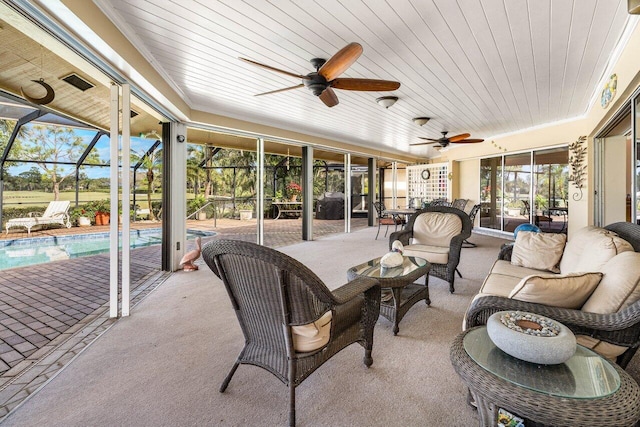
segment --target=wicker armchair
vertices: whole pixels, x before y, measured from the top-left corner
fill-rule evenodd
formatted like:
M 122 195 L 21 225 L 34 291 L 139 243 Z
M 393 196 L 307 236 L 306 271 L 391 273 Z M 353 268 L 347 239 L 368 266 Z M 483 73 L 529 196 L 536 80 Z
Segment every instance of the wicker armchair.
M 488 319 L 493 313 L 504 310 L 517 310 L 531 312 L 552 318 L 566 325 L 576 334 L 589 336 L 610 343 L 630 348 L 617 358 L 616 363 L 625 369 L 640 345 L 640 300 L 623 310 L 610 314 L 599 314 L 555 307 L 496 296 L 484 296 L 473 301 L 466 314 L 465 328 L 469 328 L 480 325 L 485 325 Z M 636 252 L 640 252 L 640 226 L 631 223 L 621 222 L 608 225 L 603 228 L 613 231 L 633 246 Z M 510 243 L 501 248 L 499 259 L 510 260 L 513 247 Z
M 446 206 L 429 206 L 420 210 L 413 214 L 403 229 L 403 230 L 392 233 L 389 238 L 389 246 L 391 250 L 392 241 L 399 240 L 404 246 L 409 246 L 413 239 L 415 221 L 420 215 L 432 212 L 450 213 L 459 217 L 462 223 L 462 227 L 461 232 L 450 240 L 447 261 L 446 263 L 438 263 L 426 258 L 431 263 L 430 275 L 446 280 L 449 284 L 451 294 L 455 291 L 454 285 L 455 273 L 462 277 L 457 268 L 460 261 L 461 252 L 463 241 L 471 235 L 472 224 L 468 215 L 462 210 Z M 416 253 L 415 256 L 421 256 Z
M 209 267 L 224 283 L 244 335 L 245 345 L 220 388 L 220 392 L 224 392 L 239 365 L 248 364 L 260 367 L 270 372 L 288 386 L 290 403 L 289 424 L 295 426 L 295 388 L 327 360 L 347 346 L 357 342 L 365 349 L 364 363 L 367 367 L 371 366 L 374 327 L 379 316 L 380 298 L 380 287 L 375 279 L 358 278 L 331 292 L 314 273 L 298 261 L 276 250 L 247 242 L 228 240 L 211 241 L 202 248 L 202 256 Z M 314 351 L 298 352 L 295 348 L 295 328 L 301 325 L 312 325 L 328 312 L 332 312 L 329 339 L 326 344 Z

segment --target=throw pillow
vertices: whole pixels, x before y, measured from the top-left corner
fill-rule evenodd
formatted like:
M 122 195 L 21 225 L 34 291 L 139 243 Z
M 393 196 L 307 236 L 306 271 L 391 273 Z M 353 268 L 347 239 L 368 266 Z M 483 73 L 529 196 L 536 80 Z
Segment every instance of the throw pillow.
M 563 255 L 559 266 L 561 273 L 565 274 L 574 272 L 601 271 L 604 264 L 617 255 L 626 251 L 633 251 L 633 246 L 613 232 L 603 228 L 591 226 L 587 226 L 580 229 L 575 232 L 568 241 L 565 247 Z
M 598 287 L 582 307 L 582 311 L 604 314 L 613 313 L 617 312 L 631 305 L 640 299 L 640 253 L 628 251 L 619 254 L 612 258 L 602 267 L 603 279 Z
M 560 272 L 558 265 L 561 259 L 566 241 L 566 235 L 554 233 L 536 233 L 523 230 L 517 234 L 510 262 L 514 265 L 541 270 L 547 270 L 556 273 Z
M 575 309 L 579 309 L 592 294 L 602 279 L 603 273 L 573 273 L 566 275 L 532 275 L 524 277 L 514 289 L 509 293 L 509 298 L 563 308 Z

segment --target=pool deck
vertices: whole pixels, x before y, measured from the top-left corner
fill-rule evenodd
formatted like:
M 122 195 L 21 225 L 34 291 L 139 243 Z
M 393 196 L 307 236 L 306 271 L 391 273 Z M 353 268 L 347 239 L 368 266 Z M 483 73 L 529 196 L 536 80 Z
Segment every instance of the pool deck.
M 109 253 L 4 270 L 0 270 L 0 419 L 42 386 L 89 344 L 116 321 L 108 317 L 109 283 Z M 160 245 L 131 250 L 131 302 L 132 306 L 166 280 L 171 273 L 161 271 Z M 223 238 L 248 241 L 256 241 L 256 220 L 242 221 L 230 219 L 210 220 L 201 221 L 188 220 L 187 229 L 217 232 L 215 236 L 203 238 L 203 242 Z M 301 242 L 301 219 L 296 219 L 265 220 L 264 231 L 265 246 L 279 247 Z M 0 240 L 108 232 L 110 226 L 92 226 L 90 227 L 54 228 L 32 231 L 29 237 L 26 230 L 12 229 L 8 235 L 1 233 Z M 344 220 L 314 220 L 313 227 L 314 238 L 344 232 Z M 131 223 L 131 230 L 160 227 L 160 222 L 140 221 Z M 367 218 L 353 218 L 351 228 L 355 230 L 367 226 Z M 189 242 L 186 249 L 191 250 L 193 244 Z M 204 265 L 201 259 L 197 264 Z

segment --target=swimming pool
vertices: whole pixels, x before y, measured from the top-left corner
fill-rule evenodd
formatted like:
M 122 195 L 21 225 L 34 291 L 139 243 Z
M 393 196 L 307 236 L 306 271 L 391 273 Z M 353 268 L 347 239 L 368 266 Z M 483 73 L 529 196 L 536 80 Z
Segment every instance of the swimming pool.
M 27 238 L 14 240 L 0 241 L 0 270 L 80 257 L 94 255 L 109 252 L 110 246 L 108 231 L 101 233 L 90 233 L 78 235 L 47 237 Z M 162 233 L 160 227 L 142 230 L 135 230 L 130 232 L 131 248 L 135 248 L 161 244 Z M 215 235 L 217 233 L 197 230 L 187 230 L 187 240 L 193 240 L 198 236 L 202 237 Z

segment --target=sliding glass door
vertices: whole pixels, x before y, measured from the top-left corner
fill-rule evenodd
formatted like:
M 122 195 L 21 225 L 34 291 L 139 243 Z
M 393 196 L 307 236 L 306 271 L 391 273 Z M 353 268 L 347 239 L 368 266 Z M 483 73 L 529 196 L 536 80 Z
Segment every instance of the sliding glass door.
M 568 150 L 566 146 L 551 149 L 526 152 L 481 159 L 480 174 L 481 214 L 480 227 L 512 232 L 521 224 L 528 223 L 534 224 L 547 232 L 566 232 L 568 216 L 567 192 L 569 171 L 568 162 Z

